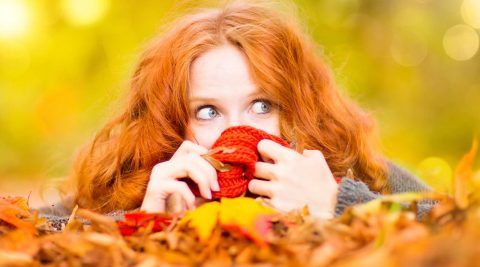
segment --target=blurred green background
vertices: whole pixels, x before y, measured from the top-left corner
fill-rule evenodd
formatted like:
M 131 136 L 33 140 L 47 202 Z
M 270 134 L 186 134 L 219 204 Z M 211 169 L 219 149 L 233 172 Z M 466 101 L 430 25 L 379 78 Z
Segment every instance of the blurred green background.
M 449 185 L 456 163 L 470 147 L 472 140 L 480 128 L 480 58 L 479 54 L 480 0 L 314 0 L 293 1 L 298 5 L 300 14 L 310 33 L 322 47 L 331 64 L 340 85 L 365 108 L 371 111 L 378 120 L 385 155 L 420 176 L 433 186 L 443 190 Z M 133 1 L 119 0 L 0 0 L 0 192 L 5 193 L 8 183 L 23 183 L 31 186 L 35 181 L 60 178 L 68 174 L 75 151 L 92 137 L 95 132 L 115 111 L 120 97 L 127 88 L 128 80 L 142 47 L 174 13 L 179 4 L 174 1 L 156 0 Z

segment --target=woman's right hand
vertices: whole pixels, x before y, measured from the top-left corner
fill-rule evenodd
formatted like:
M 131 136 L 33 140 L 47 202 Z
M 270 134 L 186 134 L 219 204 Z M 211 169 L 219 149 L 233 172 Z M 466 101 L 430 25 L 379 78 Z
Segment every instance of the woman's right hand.
M 212 199 L 211 191 L 220 191 L 216 171 L 201 155 L 208 153 L 208 149 L 199 145 L 195 144 L 190 141 L 184 141 L 174 154 L 170 160 L 156 164 L 152 170 L 143 201 L 140 209 L 147 212 L 165 212 L 167 199 L 171 194 L 180 195 L 187 209 L 195 209 L 195 197 L 185 182 L 177 180 L 188 177 L 198 185 L 201 196 L 206 199 Z

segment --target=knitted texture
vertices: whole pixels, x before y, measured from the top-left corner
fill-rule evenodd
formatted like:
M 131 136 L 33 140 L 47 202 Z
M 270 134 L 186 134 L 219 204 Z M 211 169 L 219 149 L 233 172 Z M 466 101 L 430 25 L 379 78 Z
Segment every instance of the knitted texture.
M 236 197 L 241 196 L 247 192 L 249 182 L 253 179 L 255 170 L 255 163 L 261 159 L 257 149 L 257 145 L 261 140 L 266 139 L 270 140 L 289 148 L 289 144 L 284 140 L 278 137 L 269 134 L 261 130 L 248 126 L 235 126 L 224 130 L 212 147 L 210 157 L 226 165 L 225 170 L 217 170 L 217 174 L 220 191 L 216 192 L 212 191 L 212 198 L 217 199 L 223 197 Z M 186 181 L 192 191 L 196 196 L 200 196 L 197 185 L 190 180 Z

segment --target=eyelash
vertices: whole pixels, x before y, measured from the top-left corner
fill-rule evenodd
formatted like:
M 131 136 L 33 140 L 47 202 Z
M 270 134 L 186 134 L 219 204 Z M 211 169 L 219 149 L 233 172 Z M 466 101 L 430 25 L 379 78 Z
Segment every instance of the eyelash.
M 206 108 L 212 108 L 217 111 L 218 114 L 217 108 L 213 105 L 202 105 L 195 108 L 195 112 L 194 114 L 197 119 L 197 120 L 201 120 L 203 121 L 205 119 L 201 119 L 197 117 L 198 112 L 203 109 Z M 272 109 L 275 108 L 274 104 L 272 104 L 272 102 L 264 98 L 255 98 L 250 102 L 250 106 L 251 106 L 255 103 L 260 101 L 263 102 L 267 103 Z
M 201 105 L 196 108 L 195 109 L 195 113 L 199 113 L 197 112 L 204 108 L 210 107 L 216 109 L 215 106 L 211 105 Z
M 270 105 L 272 105 L 272 102 L 267 99 L 263 98 L 256 98 L 252 100 L 250 104 L 251 105 L 256 102 L 260 102 L 258 101 L 264 102 Z

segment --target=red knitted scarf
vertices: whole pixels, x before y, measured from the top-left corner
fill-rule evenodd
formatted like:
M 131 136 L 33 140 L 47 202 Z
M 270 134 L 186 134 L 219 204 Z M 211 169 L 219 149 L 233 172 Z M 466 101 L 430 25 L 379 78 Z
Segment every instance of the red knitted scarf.
M 255 164 L 260 158 L 257 148 L 257 143 L 264 139 L 268 139 L 276 142 L 286 147 L 290 147 L 285 140 L 269 134 L 264 131 L 248 126 L 237 126 L 226 129 L 215 142 L 208 154 L 203 156 L 217 169 L 218 182 L 221 188 L 219 192 L 212 192 L 212 198 L 217 199 L 223 197 L 237 197 L 246 193 L 248 188 L 248 184 L 253 177 L 255 170 Z M 192 181 L 188 179 L 187 183 L 192 191 L 196 196 L 200 196 L 198 186 Z
M 255 163 L 261 159 L 257 149 L 257 145 L 261 140 L 266 139 L 274 141 L 286 147 L 290 147 L 288 143 L 279 137 L 271 135 L 261 130 L 248 126 L 237 126 L 226 129 L 215 142 L 209 153 L 202 156 L 208 161 L 217 169 L 217 174 L 220 191 L 216 192 L 212 191 L 212 198 L 217 199 L 224 197 L 238 197 L 247 193 L 248 188 L 248 184 L 254 177 L 255 167 Z M 191 179 L 184 179 L 196 197 L 200 196 L 198 187 Z M 337 183 L 341 182 L 341 178 L 335 177 Z

